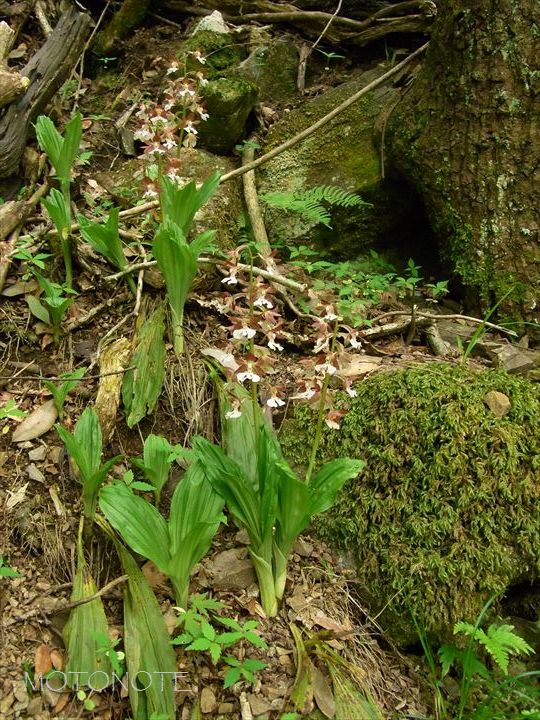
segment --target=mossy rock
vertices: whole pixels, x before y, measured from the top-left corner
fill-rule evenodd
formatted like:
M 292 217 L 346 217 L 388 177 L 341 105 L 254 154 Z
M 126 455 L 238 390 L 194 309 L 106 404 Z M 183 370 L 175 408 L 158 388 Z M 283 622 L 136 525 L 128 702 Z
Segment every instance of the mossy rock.
M 247 53 L 237 36 L 230 33 L 219 33 L 206 30 L 200 30 L 184 40 L 173 50 L 173 54 L 180 60 L 185 62 L 188 70 L 203 70 L 208 79 L 213 79 L 222 76 L 228 69 L 237 67 L 246 57 Z M 203 66 L 191 55 L 195 51 L 201 51 L 207 61 Z
M 318 520 L 315 527 L 325 540 L 354 559 L 373 615 L 383 610 L 378 620 L 393 639 L 403 645 L 417 640 L 410 610 L 437 640 L 448 638 L 457 620 L 475 621 L 486 600 L 524 581 L 533 581 L 539 577 L 540 561 L 540 386 L 500 371 L 476 371 L 460 366 L 439 363 L 377 374 L 356 385 L 358 396 L 351 401 L 340 432 L 325 430 L 319 455 L 320 461 L 342 456 L 363 458 L 367 465 L 358 479 L 347 484 L 334 507 Z M 294 463 L 305 464 L 314 432 L 313 413 L 301 406 L 283 428 L 280 438 L 285 455 Z M 503 391 L 511 400 L 512 410 L 499 420 L 483 401 L 489 390 Z
M 217 230 L 215 241 L 218 246 L 225 249 L 231 249 L 237 245 L 237 223 L 243 209 L 241 187 L 241 181 L 232 180 L 221 185 L 215 195 L 196 215 L 193 228 L 195 233 L 213 229 Z M 130 207 L 142 198 L 142 182 L 148 165 L 154 161 L 148 155 L 125 161 L 112 170 L 96 173 L 94 177 L 121 206 Z M 226 158 L 216 156 L 202 149 L 182 149 L 181 158 L 184 162 L 180 173 L 187 178 L 201 182 L 207 179 L 217 169 L 223 174 L 236 168 L 234 163 Z
M 247 59 L 240 64 L 237 71 L 239 76 L 253 82 L 258 88 L 258 101 L 263 102 L 278 103 L 292 96 L 297 94 L 297 82 L 299 55 L 295 43 L 289 38 L 285 36 L 275 40 L 270 39 L 265 43 L 255 48 L 250 54 Z
M 248 116 L 254 108 L 257 97 L 257 87 L 249 81 L 237 78 L 221 78 L 209 81 L 203 90 L 203 96 L 209 117 L 205 122 L 199 125 L 199 136 L 201 144 L 212 152 L 222 154 L 229 153 L 242 136 Z
M 311 222 L 296 213 L 286 213 L 270 208 L 266 212 L 267 223 L 271 240 L 288 246 L 311 241 L 347 257 L 356 257 L 372 249 L 399 246 L 404 228 L 411 225 L 407 220 L 415 210 L 415 195 L 396 179 L 382 180 L 381 153 L 376 141 L 375 127 L 395 101 L 398 91 L 391 86 L 381 86 L 361 98 L 333 120 L 301 143 L 282 153 L 261 168 L 259 186 L 260 193 L 279 191 L 296 193 L 320 185 L 333 185 L 347 191 L 360 194 L 372 207 L 331 208 L 332 230 Z M 309 100 L 280 119 L 271 131 L 264 151 L 268 151 L 307 128 L 382 74 L 388 68 L 378 67 L 319 96 Z

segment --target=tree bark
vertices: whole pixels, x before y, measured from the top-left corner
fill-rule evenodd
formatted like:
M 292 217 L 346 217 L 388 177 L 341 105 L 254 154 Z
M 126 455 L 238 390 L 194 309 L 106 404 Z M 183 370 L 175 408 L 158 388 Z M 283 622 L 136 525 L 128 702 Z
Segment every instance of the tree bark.
M 32 122 L 58 90 L 71 72 L 82 52 L 91 24 L 91 17 L 72 8 L 61 16 L 53 32 L 40 49 L 31 59 L 21 72 L 22 76 L 29 79 L 30 83 L 25 93 L 19 100 L 8 107 L 0 122 L 0 178 L 8 177 L 16 173 L 22 156 Z
M 540 283 L 539 227 L 540 149 L 540 62 L 537 0 L 445 0 L 438 4 L 439 10 L 426 58 L 414 82 L 391 117 L 387 131 L 387 158 L 417 189 L 424 201 L 444 258 L 450 261 L 453 271 L 481 308 L 489 308 L 513 287 L 506 309 L 524 319 L 536 321 L 540 316 L 536 304 Z

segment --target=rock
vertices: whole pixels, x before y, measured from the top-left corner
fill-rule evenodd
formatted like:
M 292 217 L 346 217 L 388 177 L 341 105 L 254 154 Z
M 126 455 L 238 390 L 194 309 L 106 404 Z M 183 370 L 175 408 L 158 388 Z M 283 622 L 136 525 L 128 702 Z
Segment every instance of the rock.
M 195 36 L 199 33 L 204 32 L 209 32 L 219 34 L 229 34 L 229 29 L 220 12 L 216 10 L 211 13 L 211 14 L 204 17 L 198 22 L 191 36 Z
M 235 541 L 240 544 L 245 545 L 249 545 L 250 543 L 250 539 L 247 530 L 243 529 L 237 532 L 235 536 Z
M 15 701 L 15 696 L 13 692 L 10 692 L 0 699 L 0 714 L 2 717 L 5 716 Z
M 202 145 L 210 151 L 219 154 L 225 154 L 230 152 L 242 137 L 247 119 L 254 107 L 257 97 L 257 87 L 249 81 L 239 78 L 218 78 L 209 81 L 203 89 L 203 96 L 209 117 L 206 121 L 199 126 L 199 138 Z
M 236 548 L 219 553 L 214 559 L 210 568 L 210 572 L 213 578 L 213 584 L 215 588 L 230 588 L 245 589 L 255 582 L 255 575 L 251 561 L 247 555 L 247 548 Z
M 248 701 L 251 708 L 252 712 L 255 717 L 268 713 L 271 709 L 271 704 L 258 694 L 248 693 Z
M 218 715 L 223 715 L 228 716 L 233 713 L 234 709 L 234 703 L 224 702 L 218 705 L 218 707 L 217 711 Z
M 302 537 L 299 537 L 294 544 L 293 551 L 302 557 L 306 558 L 311 556 L 314 548 L 313 544 L 309 542 Z
M 333 506 L 316 519 L 314 529 L 336 552 L 350 552 L 354 558 L 364 601 L 380 624 L 396 644 L 403 646 L 419 641 L 409 611 L 422 618 L 428 633 L 439 644 L 451 638 L 455 621 L 475 622 L 486 601 L 496 593 L 507 593 L 522 582 L 534 584 L 540 577 L 537 555 L 540 544 L 540 505 L 537 501 L 538 484 L 540 385 L 501 370 L 473 370 L 464 366 L 437 362 L 414 368 L 375 373 L 355 385 L 358 395 L 348 401 L 349 411 L 342 421 L 339 434 L 323 429 L 320 462 L 344 456 L 362 458 L 366 465 L 358 478 L 347 482 Z M 314 429 L 313 410 L 298 406 L 293 417 L 285 422 L 279 437 L 285 458 L 295 466 L 306 467 Z M 511 399 L 512 408 L 502 423 L 485 404 L 486 395 L 494 391 Z
M 236 246 L 238 234 L 237 221 L 242 211 L 241 181 L 230 181 L 221 185 L 212 199 L 197 213 L 194 223 L 194 232 L 198 233 L 209 229 L 216 229 L 216 243 L 221 248 L 228 249 Z M 118 202 L 131 204 L 142 195 L 141 185 L 148 160 L 144 157 L 125 161 L 114 170 L 96 173 L 94 177 L 113 197 Z M 202 181 L 206 179 L 216 170 L 225 173 L 235 168 L 235 164 L 228 159 L 213 155 L 203 150 L 185 148 L 182 152 L 182 174 L 187 178 Z
M 506 343 L 486 342 L 478 342 L 478 350 L 492 361 L 496 368 L 505 370 L 506 372 L 514 374 L 523 374 L 540 365 L 540 354 L 538 351 L 530 350 Z
M 29 464 L 26 469 L 28 477 L 32 480 L 37 482 L 44 483 L 45 481 L 45 476 L 37 466 L 33 463 Z
M 321 185 L 331 185 L 352 193 L 359 193 L 372 207 L 330 208 L 332 229 L 306 219 L 298 213 L 285 212 L 274 208 L 264 208 L 270 240 L 288 245 L 311 240 L 338 251 L 345 256 L 352 257 L 365 253 L 374 246 L 403 246 L 404 254 L 413 237 L 405 237 L 406 226 L 417 228 L 418 222 L 409 223 L 416 206 L 413 194 L 394 179 L 383 180 L 381 174 L 381 153 L 375 141 L 374 125 L 386 106 L 394 102 L 399 90 L 384 86 L 376 89 L 354 103 L 333 121 L 297 145 L 274 158 L 262 167 L 258 176 L 260 194 L 276 191 L 297 193 Z M 270 130 L 265 150 L 270 150 L 309 126 L 384 72 L 385 68 L 381 67 L 366 73 L 317 97 L 308 100 L 299 107 L 284 115 Z
M 37 696 L 31 699 L 26 709 L 26 712 L 28 716 L 32 717 L 41 713 L 42 709 L 43 702 L 41 696 Z
M 204 687 L 201 693 L 200 700 L 200 709 L 203 714 L 208 714 L 212 713 L 216 710 L 217 706 L 217 702 L 216 697 L 213 691 L 209 687 Z
M 237 70 L 238 75 L 254 83 L 258 88 L 258 101 L 264 103 L 273 103 L 282 101 L 293 95 L 297 94 L 298 51 L 294 42 L 287 36 L 283 36 L 275 41 L 269 37 L 267 43 L 257 46 L 239 66 Z
M 47 448 L 45 445 L 41 445 L 29 451 L 28 455 L 30 462 L 38 462 L 44 460 L 47 452 Z
M 498 391 L 489 391 L 484 397 L 484 401 L 485 403 L 495 415 L 499 419 L 508 414 L 512 408 L 511 402 L 507 395 Z

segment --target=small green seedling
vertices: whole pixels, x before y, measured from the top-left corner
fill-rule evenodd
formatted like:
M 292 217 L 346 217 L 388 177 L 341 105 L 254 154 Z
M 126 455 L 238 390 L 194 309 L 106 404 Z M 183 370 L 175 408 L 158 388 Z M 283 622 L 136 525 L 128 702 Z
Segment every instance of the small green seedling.
M 250 684 L 254 684 L 256 679 L 255 673 L 266 668 L 266 663 L 253 658 L 246 658 L 241 661 L 232 655 L 228 655 L 223 658 L 225 663 L 231 667 L 225 674 L 224 679 L 224 687 L 225 689 L 230 687 L 242 679 Z
M 138 458 L 132 458 L 133 465 L 143 471 L 146 478 L 151 485 L 151 490 L 155 493 L 156 505 L 159 505 L 162 490 L 168 479 L 170 466 L 175 458 L 173 446 L 164 437 L 151 434 L 144 440 L 143 455 L 142 460 Z
M 257 621 L 247 621 L 243 624 L 234 619 L 218 615 L 217 611 L 226 607 L 221 603 L 212 600 L 203 595 L 194 595 L 188 609 L 180 613 L 179 624 L 183 628 L 183 632 L 172 640 L 172 644 L 185 646 L 186 651 L 199 651 L 208 652 L 214 665 L 221 659 L 232 668 L 225 674 L 224 687 L 229 687 L 242 678 L 251 683 L 255 680 L 253 673 L 266 667 L 264 663 L 254 659 L 246 659 L 240 663 L 232 654 L 222 658 L 223 651 L 227 648 L 241 642 L 248 643 L 262 649 L 267 649 L 267 644 L 255 630 L 258 626 Z M 233 632 L 220 632 L 215 628 L 219 624 L 229 628 Z
M 83 689 L 79 689 L 76 694 L 77 699 L 83 703 L 83 707 L 85 710 L 90 712 L 94 710 L 96 706 L 95 702 L 91 698 Z
M 0 577 L 17 578 L 22 577 L 22 574 L 12 568 L 6 564 L 4 556 L 0 555 Z
M 98 654 L 103 654 L 109 659 L 112 668 L 118 677 L 122 677 L 125 672 L 125 653 L 115 648 L 120 644 L 121 640 L 120 638 L 113 640 L 108 636 L 96 631 L 94 635 L 98 646 Z
M 26 299 L 31 313 L 38 319 L 50 327 L 55 342 L 58 342 L 61 334 L 61 325 L 65 314 L 73 301 L 73 297 L 69 296 L 76 294 L 75 291 L 71 290 L 49 280 L 35 272 L 35 275 L 42 290 L 43 294 L 40 299 L 32 295 L 28 295 Z
M 27 413 L 26 411 L 20 409 L 17 405 L 16 401 L 12 397 L 2 406 L 0 406 L 0 420 L 5 419 L 11 419 L 22 418 L 26 417 Z
M 86 371 L 83 367 L 70 373 L 66 373 L 60 376 L 66 380 L 60 384 L 49 380 L 42 380 L 43 384 L 49 391 L 52 395 L 60 420 L 63 420 L 63 414 L 64 404 L 68 394 L 75 388 L 83 377 Z
M 128 470 L 123 474 L 122 479 L 126 486 L 132 490 L 138 490 L 142 492 L 154 492 L 154 488 L 151 484 L 135 480 L 133 470 Z

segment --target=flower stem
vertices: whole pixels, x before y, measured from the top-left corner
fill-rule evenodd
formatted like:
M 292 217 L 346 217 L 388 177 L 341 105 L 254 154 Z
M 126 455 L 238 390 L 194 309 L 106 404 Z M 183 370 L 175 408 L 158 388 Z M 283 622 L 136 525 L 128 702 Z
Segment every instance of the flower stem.
M 322 427 L 325 408 L 328 388 L 330 380 L 330 373 L 326 371 L 321 391 L 320 399 L 318 407 L 318 412 L 316 430 L 311 450 L 309 463 L 304 483 L 308 484 L 312 476 L 316 461 L 317 454 L 322 436 Z M 335 348 L 336 339 L 338 328 L 338 319 L 336 319 L 333 332 L 330 348 L 330 352 L 334 352 Z

